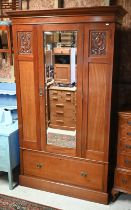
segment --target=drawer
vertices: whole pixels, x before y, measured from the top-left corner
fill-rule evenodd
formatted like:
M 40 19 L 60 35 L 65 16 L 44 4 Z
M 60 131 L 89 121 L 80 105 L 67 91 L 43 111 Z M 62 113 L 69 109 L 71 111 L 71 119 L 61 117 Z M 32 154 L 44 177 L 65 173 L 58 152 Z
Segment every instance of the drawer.
M 120 147 L 119 145 L 120 149 L 119 147 L 120 151 L 121 152 L 125 152 L 129 154 L 131 154 L 131 140 L 127 140 L 121 139 L 120 142 Z
M 74 127 L 76 127 L 76 118 L 74 117 L 75 118 L 68 117 L 70 118 L 66 117 L 59 117 L 51 116 L 50 121 L 51 124 L 63 126 Z
M 122 154 L 120 154 L 118 159 L 118 163 L 119 167 L 124 168 L 131 169 L 131 156 Z
M 103 181 L 104 167 L 102 164 L 98 164 L 86 162 L 82 160 L 77 160 L 62 158 L 60 155 L 59 157 L 55 156 L 51 156 L 33 152 L 25 151 L 23 153 L 23 158 L 24 174 L 38 177 L 54 181 L 59 182 L 81 186 L 89 188 L 96 190 L 102 190 L 103 188 Z
M 119 123 L 119 138 L 124 138 L 131 139 L 131 117 L 121 117 Z
M 131 126 L 131 116 L 124 116 L 120 115 L 119 121 L 119 125 L 122 126 Z
M 131 127 L 129 126 L 122 126 L 124 127 L 120 127 L 119 132 L 119 138 L 122 139 L 122 138 L 131 139 Z
M 76 106 L 72 104 L 59 103 L 55 103 L 53 101 L 50 105 L 50 111 L 54 112 L 59 111 L 64 111 L 62 112 L 71 111 L 75 113 L 76 111 Z
M 115 180 L 115 187 L 120 188 L 120 189 L 129 193 L 131 193 L 131 173 L 124 172 L 120 170 L 118 170 L 116 171 Z
M 54 112 L 52 112 L 52 116 L 60 118 L 68 117 L 69 118 L 76 118 L 76 115 L 75 110 L 54 110 Z

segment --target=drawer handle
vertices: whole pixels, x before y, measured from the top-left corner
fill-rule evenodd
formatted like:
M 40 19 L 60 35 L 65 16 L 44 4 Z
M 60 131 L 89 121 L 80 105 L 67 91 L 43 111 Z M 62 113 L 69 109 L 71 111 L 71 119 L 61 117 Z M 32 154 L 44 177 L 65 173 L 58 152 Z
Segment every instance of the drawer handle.
M 58 98 L 56 97 L 52 97 L 53 100 L 58 100 Z
M 71 98 L 66 98 L 66 101 L 71 101 Z
M 126 159 L 123 161 L 127 164 L 131 164 L 131 161 L 127 159 Z
M 80 174 L 82 177 L 87 177 L 88 173 L 83 171 L 81 171 Z
M 64 123 L 64 121 L 62 120 L 56 120 L 56 122 L 60 123 Z
M 127 180 L 123 178 L 122 177 L 122 182 L 123 184 L 127 184 Z
M 43 167 L 43 164 L 41 163 L 37 163 L 36 166 L 37 169 L 39 169 Z
M 131 132 L 127 132 L 127 135 L 131 136 Z
M 130 125 L 131 125 L 131 121 L 128 121 L 127 124 Z
M 125 145 L 126 149 L 131 149 L 131 145 Z
M 57 114 L 63 115 L 65 113 L 61 111 L 56 111 Z
M 62 104 L 56 104 L 57 107 L 64 107 L 64 105 Z

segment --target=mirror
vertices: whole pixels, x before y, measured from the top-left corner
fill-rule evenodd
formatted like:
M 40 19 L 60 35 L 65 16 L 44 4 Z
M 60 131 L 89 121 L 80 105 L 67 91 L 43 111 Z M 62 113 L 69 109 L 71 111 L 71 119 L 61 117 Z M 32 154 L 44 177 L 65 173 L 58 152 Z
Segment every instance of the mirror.
M 77 79 L 76 74 L 77 66 L 77 31 L 48 31 L 43 33 L 44 45 L 44 51 L 45 73 L 46 97 L 46 116 L 47 138 L 47 144 L 49 145 L 66 148 L 76 148 L 76 101 Z

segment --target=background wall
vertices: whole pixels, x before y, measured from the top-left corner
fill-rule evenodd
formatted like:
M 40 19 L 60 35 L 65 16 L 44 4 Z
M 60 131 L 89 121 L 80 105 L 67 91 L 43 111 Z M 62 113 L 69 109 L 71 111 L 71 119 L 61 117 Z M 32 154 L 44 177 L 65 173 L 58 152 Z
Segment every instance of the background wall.
M 78 7 L 93 6 L 104 6 L 109 5 L 109 0 L 65 0 L 64 3 L 64 7 Z
M 126 15 L 123 20 L 122 29 L 120 36 L 120 54 L 119 67 L 118 71 L 120 72 L 119 77 L 119 107 L 121 107 L 126 104 L 130 106 L 131 108 L 131 0 L 116 0 L 111 2 L 113 3 L 111 4 L 121 5 L 126 9 L 128 13 Z
M 70 7 L 77 7 L 92 6 L 104 6 L 109 5 L 109 0 L 64 0 L 64 6 L 65 8 Z M 57 0 L 30 0 L 30 9 L 37 9 L 52 8 L 56 7 L 56 4 Z M 26 2 L 23 1 L 23 8 L 26 8 Z

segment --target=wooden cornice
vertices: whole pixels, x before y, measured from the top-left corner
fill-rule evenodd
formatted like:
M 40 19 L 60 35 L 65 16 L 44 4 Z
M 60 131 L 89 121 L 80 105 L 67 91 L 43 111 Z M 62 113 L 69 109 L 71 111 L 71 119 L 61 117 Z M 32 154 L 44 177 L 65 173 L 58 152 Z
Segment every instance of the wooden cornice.
M 44 17 L 61 16 L 78 16 L 83 15 L 94 16 L 98 15 L 109 16 L 114 14 L 119 17 L 122 17 L 127 13 L 125 9 L 124 10 L 122 6 L 103 6 L 99 7 L 91 7 L 81 8 L 83 7 L 77 8 L 64 8 L 54 9 L 36 10 L 22 10 L 24 11 L 19 10 L 15 11 L 11 11 L 7 12 L 8 16 L 12 18 L 35 17 Z

